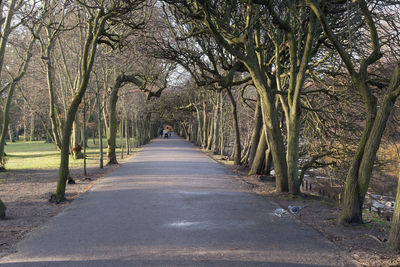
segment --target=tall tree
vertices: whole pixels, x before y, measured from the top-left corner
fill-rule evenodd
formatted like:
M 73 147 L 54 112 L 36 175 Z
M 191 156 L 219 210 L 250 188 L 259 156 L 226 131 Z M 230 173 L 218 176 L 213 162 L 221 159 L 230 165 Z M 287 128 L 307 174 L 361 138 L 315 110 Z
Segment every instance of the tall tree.
M 1 88 L 1 92 L 7 91 L 7 96 L 3 111 L 2 128 L 0 136 L 0 163 L 4 169 L 4 150 L 5 140 L 8 136 L 9 112 L 15 89 L 18 83 L 23 77 L 25 74 L 32 56 L 32 51 L 36 38 L 37 34 L 39 34 L 41 29 L 41 24 L 31 27 L 31 38 L 27 45 L 25 56 L 23 61 L 7 83 Z M 10 34 L 22 24 L 22 19 L 15 21 L 14 18 L 17 11 L 21 9 L 25 2 L 23 1 L 12 0 L 8 5 L 5 19 L 3 21 L 0 38 L 0 76 L 2 73 L 3 67 Z M 46 0 L 42 7 L 42 12 L 38 15 L 39 21 L 42 19 L 46 12 Z M 22 14 L 25 19 L 34 14 Z M 5 5 L 0 3 L 0 7 L 3 9 Z M 36 11 L 34 7 L 31 12 Z M 2 15 L 2 10 L 0 10 Z
M 77 90 L 68 109 L 65 123 L 63 129 L 62 136 L 61 159 L 56 192 L 52 197 L 52 201 L 59 202 L 65 198 L 65 192 L 66 182 L 69 175 L 69 153 L 70 139 L 72 131 L 72 126 L 80 103 L 86 91 L 94 62 L 98 45 L 103 43 L 112 46 L 119 41 L 119 35 L 113 31 L 117 25 L 123 26 L 127 24 L 132 28 L 137 28 L 142 26 L 144 22 L 144 18 L 140 14 L 145 6 L 145 1 L 138 0 L 130 1 L 114 1 L 111 3 L 103 0 L 98 2 L 95 6 L 85 1 L 79 2 L 82 9 L 85 13 L 86 18 L 86 33 L 82 56 L 80 62 L 80 75 Z
M 365 20 L 366 26 L 362 30 L 368 33 L 370 41 L 372 45 L 371 49 L 366 47 L 363 55 L 358 58 L 353 57 L 346 51 L 345 46 L 334 31 L 324 11 L 327 3 L 321 4 L 316 1 L 310 0 L 306 0 L 307 4 L 312 8 L 321 24 L 326 35 L 340 56 L 351 78 L 354 87 L 358 89 L 363 98 L 366 112 L 364 129 L 350 168 L 347 174 L 345 190 L 343 202 L 343 208 L 340 218 L 340 222 L 355 223 L 362 223 L 362 212 L 365 195 L 368 189 L 369 184 L 376 155 L 386 124 L 395 102 L 400 93 L 400 67 L 398 63 L 395 65 L 390 81 L 386 86 L 382 100 L 379 106 L 376 96 L 373 95 L 370 82 L 371 78 L 368 68 L 379 60 L 383 55 L 381 48 L 379 33 L 371 11 L 365 1 L 361 0 L 356 1 L 356 5 Z

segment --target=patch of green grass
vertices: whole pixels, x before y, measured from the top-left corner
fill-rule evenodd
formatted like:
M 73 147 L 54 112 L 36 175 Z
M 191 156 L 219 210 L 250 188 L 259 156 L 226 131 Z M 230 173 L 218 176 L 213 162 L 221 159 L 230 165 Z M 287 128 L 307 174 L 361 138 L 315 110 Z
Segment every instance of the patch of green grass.
M 5 150 L 6 154 L 18 152 L 35 152 L 52 151 L 56 151 L 55 145 L 52 143 L 46 143 L 43 141 L 31 141 L 27 142 L 19 142 L 9 143 L 5 146 Z
M 367 227 L 368 227 L 378 226 L 386 230 L 389 230 L 390 228 L 391 222 L 388 221 L 381 217 L 376 213 L 375 212 L 371 212 L 368 210 L 363 210 L 363 219 L 366 224 L 362 224 Z
M 6 164 L 5 166 L 7 170 L 36 169 L 58 169 L 60 162 L 60 152 L 58 151 L 53 143 L 46 143 L 43 141 L 34 141 L 30 142 L 22 142 L 8 143 L 5 149 L 6 155 Z M 99 164 L 99 146 L 96 142 L 94 145 L 92 140 L 88 140 L 88 147 L 86 151 L 87 167 Z M 74 159 L 70 156 L 70 167 L 73 168 L 83 167 L 83 159 Z M 106 140 L 103 141 L 103 147 L 104 163 L 106 163 Z M 120 156 L 120 149 L 116 148 L 117 156 Z M 124 154 L 126 154 L 126 149 L 124 149 Z

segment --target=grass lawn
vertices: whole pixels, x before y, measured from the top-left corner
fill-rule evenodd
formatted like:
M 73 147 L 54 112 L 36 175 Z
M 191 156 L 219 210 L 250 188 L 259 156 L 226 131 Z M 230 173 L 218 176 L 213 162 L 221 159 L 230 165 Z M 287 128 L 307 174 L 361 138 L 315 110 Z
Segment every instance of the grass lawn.
M 6 169 L 10 170 L 29 169 L 58 169 L 60 162 L 60 152 L 55 147 L 54 143 L 46 143 L 43 141 L 32 141 L 30 142 L 23 142 L 7 143 L 5 148 L 6 158 Z M 94 166 L 99 164 L 99 147 L 97 143 L 93 145 L 93 140 L 88 140 L 87 157 L 87 166 Z M 83 167 L 83 159 L 74 159 L 70 156 L 70 168 L 79 167 Z M 106 162 L 106 139 L 103 142 L 104 165 Z M 120 156 L 120 149 L 117 147 L 117 156 Z M 124 154 L 126 153 L 126 149 L 124 149 Z

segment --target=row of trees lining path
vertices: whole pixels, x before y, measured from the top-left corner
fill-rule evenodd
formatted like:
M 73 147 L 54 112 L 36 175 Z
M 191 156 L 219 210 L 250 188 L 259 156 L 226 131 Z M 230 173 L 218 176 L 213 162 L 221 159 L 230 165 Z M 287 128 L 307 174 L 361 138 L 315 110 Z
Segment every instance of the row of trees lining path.
M 232 158 L 235 164 L 247 166 L 250 174 L 273 174 L 276 180 L 276 191 L 298 195 L 305 175 L 311 169 L 320 169 L 335 176 L 344 189 L 343 206 L 339 221 L 343 223 L 362 223 L 364 203 L 374 169 L 385 169 L 385 162 L 376 159 L 381 142 L 398 143 L 398 130 L 396 104 L 400 89 L 399 48 L 400 3 L 396 1 L 328 1 L 306 0 L 284 1 L 141 1 L 111 1 L 98 0 L 68 1 L 38 0 L 31 2 L 12 0 L 1 2 L 0 70 L 2 101 L 0 147 L 1 167 L 6 168 L 4 148 L 7 138 L 11 141 L 23 132 L 26 141 L 42 135 L 60 150 L 61 161 L 57 187 L 51 201 L 64 201 L 67 181 L 72 179 L 69 174 L 70 153 L 79 158 L 89 134 L 101 144 L 104 134 L 108 141 L 108 164 L 116 164 L 117 131 L 128 153 L 132 145 L 144 144 L 157 135 L 162 124 L 173 125 L 177 132 L 201 147 Z M 388 243 L 393 248 L 400 248 L 400 197 L 398 195 Z M 104 164 L 100 147 L 100 168 Z

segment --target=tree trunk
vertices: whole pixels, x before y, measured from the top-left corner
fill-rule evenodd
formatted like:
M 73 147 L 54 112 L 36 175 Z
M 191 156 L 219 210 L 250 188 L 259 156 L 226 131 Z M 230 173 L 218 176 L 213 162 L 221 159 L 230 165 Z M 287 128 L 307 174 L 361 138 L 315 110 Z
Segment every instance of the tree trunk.
M 59 135 L 59 126 L 57 122 L 57 117 L 55 105 L 55 99 L 53 82 L 54 80 L 53 70 L 54 70 L 52 65 L 51 62 L 51 58 L 50 51 L 51 47 L 49 43 L 49 45 L 47 49 L 46 61 L 45 59 L 47 74 L 47 79 L 49 98 L 49 109 L 50 107 L 49 115 L 53 137 L 55 144 L 58 149 L 61 149 L 61 139 Z
M 252 162 L 252 164 L 249 172 L 248 175 L 259 174 L 261 173 L 264 165 L 267 146 L 266 136 L 265 129 L 262 129 L 262 133 L 261 133 L 257 148 L 256 153 Z
M 150 142 L 152 136 L 151 135 L 151 114 L 150 112 L 146 114 L 146 118 L 144 123 L 144 127 L 145 143 L 146 145 L 149 141 Z
M 212 144 L 211 149 L 214 154 L 216 154 L 218 153 L 219 141 L 219 126 L 218 122 L 219 118 L 220 102 L 220 97 L 217 97 L 217 104 L 215 108 L 213 120 L 214 125 L 213 127 L 213 131 Z
M 108 119 L 110 115 L 106 113 L 106 108 L 103 108 L 102 114 L 103 114 L 104 129 L 106 138 L 108 140 L 110 138 L 109 135 L 110 132 L 108 123 Z M 106 107 L 106 104 L 105 105 Z
M 209 117 L 208 125 L 209 125 L 208 127 L 209 131 L 208 132 L 207 145 L 206 149 L 208 150 L 211 150 L 211 148 L 213 140 L 214 123 L 213 122 L 214 117 L 213 115 Z M 213 109 L 213 114 L 215 111 L 215 109 Z
M 35 115 L 34 117 L 33 113 L 31 113 L 30 120 L 30 134 L 29 139 L 30 141 L 34 141 L 35 125 Z
M 125 119 L 125 139 L 126 149 L 127 151 L 126 152 L 128 156 L 130 153 L 130 146 L 129 129 L 128 117 L 126 114 Z
M 0 47 L 0 73 L 1 75 L 4 63 L 4 58 L 8 41 L 8 38 L 12 30 L 11 29 L 12 22 L 15 11 L 15 7 L 17 2 L 17 0 L 11 0 L 10 5 L 9 3 L 7 14 L 2 26 L 2 30 L 3 30 L 1 38 Z
M 102 128 L 101 111 L 100 96 L 100 92 L 98 88 L 97 95 L 97 112 L 98 118 L 97 116 L 98 122 L 97 120 L 98 128 L 99 147 L 99 166 L 101 170 L 103 167 L 103 139 Z
M 135 118 L 135 126 L 136 138 L 138 146 L 139 148 L 142 144 L 141 127 L 140 121 L 140 118 L 136 113 Z
M 207 107 L 206 102 L 203 102 L 203 115 L 202 132 L 203 130 L 202 137 L 202 147 L 205 149 L 207 146 L 207 133 L 208 129 L 207 124 L 208 120 L 207 119 Z
M 256 154 L 257 149 L 259 141 L 260 141 L 260 134 L 262 130 L 262 118 L 260 102 L 259 96 L 257 97 L 257 101 L 256 108 L 254 118 L 254 123 L 250 144 L 250 149 L 248 161 L 248 166 L 252 166 L 253 161 Z
M 59 202 L 65 199 L 65 189 L 67 180 L 69 177 L 69 149 L 73 123 L 80 103 L 86 91 L 88 84 L 96 53 L 96 49 L 98 44 L 97 41 L 99 34 L 103 32 L 105 20 L 100 18 L 102 10 L 97 15 L 94 24 L 90 24 L 87 33 L 85 45 L 81 59 L 81 77 L 79 86 L 73 98 L 67 113 L 66 119 L 63 130 L 62 139 L 61 157 L 60 164 L 56 193 L 51 197 L 51 201 Z M 92 29 L 95 24 L 99 28 Z
M 87 136 L 86 131 L 87 133 L 86 124 L 86 101 L 87 100 L 83 99 L 84 103 L 83 112 L 83 125 L 82 129 L 83 147 L 83 160 L 84 176 L 88 175 L 87 174 L 86 157 L 87 140 Z
M 0 219 L 5 219 L 6 215 L 6 207 L 0 198 Z
M 8 129 L 9 141 L 11 143 L 15 142 L 15 138 L 14 133 L 13 126 L 11 123 L 8 125 Z
M 220 146 L 220 155 L 223 156 L 224 154 L 224 120 L 223 107 L 224 101 L 223 95 L 223 91 L 221 91 L 220 95 L 220 99 L 221 103 L 220 106 L 220 114 L 219 118 L 220 122 L 220 142 L 219 140 Z
M 23 133 L 24 142 L 26 142 L 28 137 L 27 132 L 27 106 L 25 98 L 24 101 L 24 108 L 23 121 L 24 135 Z
M 377 112 L 374 112 L 375 102 L 373 107 L 368 110 L 366 124 L 364 131 L 355 156 L 346 178 L 346 185 L 344 195 L 343 209 L 339 219 L 340 222 L 349 223 L 362 223 L 362 211 L 364 199 L 367 192 L 377 151 L 379 147 L 387 122 L 399 93 L 399 88 L 398 84 L 400 79 L 400 71 L 399 67 L 396 67 L 394 74 L 378 110 Z
M 73 123 L 72 146 L 72 151 L 74 159 L 79 159 L 83 158 L 82 147 L 82 145 L 85 145 L 82 142 L 82 137 L 80 124 L 79 119 L 79 115 L 77 111 Z
M 197 127 L 197 136 L 196 143 L 199 147 L 200 146 L 203 144 L 202 137 L 202 124 L 200 116 L 200 112 L 197 106 L 195 104 L 194 106 L 196 111 Z
M 240 134 L 238 117 L 237 112 L 237 107 L 236 102 L 233 96 L 230 88 L 225 88 L 227 92 L 228 96 L 230 100 L 232 109 L 231 110 L 234 123 L 234 132 L 235 138 L 234 149 L 235 153 L 234 156 L 234 164 L 236 165 L 240 165 L 241 157 L 241 151 Z
M 271 89 L 267 82 L 265 74 L 260 70 L 256 56 L 254 54 L 252 58 L 250 56 L 248 62 L 243 62 L 249 71 L 260 98 L 261 107 L 264 126 L 266 127 L 266 134 L 270 140 L 269 145 L 272 156 L 276 179 L 276 186 L 277 192 L 288 192 L 288 181 L 287 164 L 285 154 L 285 148 L 279 122 L 278 113 L 275 106 L 275 97 L 271 91 Z
M 265 152 L 265 161 L 263 173 L 267 175 L 270 175 L 272 167 L 272 155 L 270 149 L 268 148 Z
M 399 172 L 399 178 L 397 188 L 397 193 L 396 197 L 395 208 L 391 225 L 391 227 L 388 239 L 388 245 L 392 248 L 397 250 L 400 249 L 400 170 Z
M 3 114 L 2 129 L 0 137 L 0 161 L 2 165 L 4 162 L 4 149 L 6 136 L 8 135 L 9 114 L 11 106 L 11 102 L 13 97 L 14 92 L 18 82 L 22 79 L 26 72 L 30 61 L 32 56 L 31 52 L 34 44 L 36 40 L 35 36 L 39 34 L 41 30 L 41 24 L 35 30 L 27 48 L 24 61 L 20 66 L 17 74 L 9 84 L 8 92 L 5 104 L 3 110 Z M 0 69 L 2 66 L 3 59 L 1 55 L 4 52 L 0 51 Z M 5 37 L 3 35 L 2 42 L 3 42 Z M 0 48 L 1 50 L 2 45 L 1 43 Z
M 297 110 L 290 110 L 290 119 L 288 123 L 288 137 L 287 154 L 288 178 L 289 192 L 294 195 L 298 195 L 300 192 L 300 186 L 298 181 L 299 173 L 298 169 L 299 147 L 300 120 L 300 107 L 298 107 Z
M 121 159 L 123 159 L 124 155 L 124 144 L 123 140 L 124 126 L 124 117 L 122 116 L 120 120 L 120 128 L 119 132 L 120 136 L 120 143 L 121 155 Z
M 2 126 L 0 138 L 0 161 L 3 168 L 5 163 L 4 158 L 4 148 L 6 141 L 6 137 L 9 136 L 9 114 L 11 103 L 12 98 L 16 84 L 13 83 L 10 87 L 8 93 L 5 105 L 4 104 L 3 115 Z
M 108 148 L 107 153 L 108 161 L 107 165 L 118 164 L 117 158 L 116 155 L 116 146 L 117 124 L 117 114 L 116 107 L 118 99 L 118 92 L 122 83 L 122 77 L 118 76 L 112 89 L 109 98 L 109 123 L 108 121 L 109 129 L 109 133 L 107 141 L 108 141 Z

